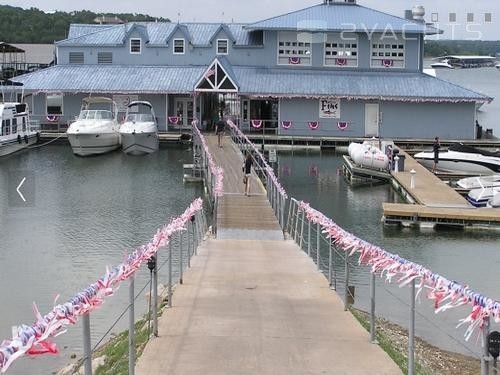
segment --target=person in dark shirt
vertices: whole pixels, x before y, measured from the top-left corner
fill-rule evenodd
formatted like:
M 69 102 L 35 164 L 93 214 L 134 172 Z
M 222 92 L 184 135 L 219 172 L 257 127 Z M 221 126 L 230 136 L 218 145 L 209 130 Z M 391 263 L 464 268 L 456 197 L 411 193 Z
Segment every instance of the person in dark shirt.
M 252 156 L 250 152 L 248 152 L 243 166 L 244 177 L 245 187 L 245 196 L 250 196 L 250 184 L 251 172 L 251 168 L 253 164 Z
M 439 160 L 439 153 L 440 145 L 439 138 L 435 136 L 435 140 L 433 146 L 434 158 L 434 162 L 432 171 L 435 173 Z
M 216 134 L 218 137 L 218 146 L 222 148 L 222 144 L 224 133 L 225 135 L 225 120 L 224 122 L 221 118 L 216 124 Z

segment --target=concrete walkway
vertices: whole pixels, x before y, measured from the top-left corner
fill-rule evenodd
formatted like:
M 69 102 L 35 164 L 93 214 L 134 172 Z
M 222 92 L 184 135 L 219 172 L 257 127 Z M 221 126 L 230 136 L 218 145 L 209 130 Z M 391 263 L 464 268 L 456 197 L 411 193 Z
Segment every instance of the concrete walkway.
M 344 311 L 339 297 L 330 289 L 324 276 L 316 271 L 315 263 L 291 241 L 270 241 L 220 240 L 208 239 L 201 248 L 199 255 L 193 258 L 192 267 L 185 273 L 184 284 L 177 287 L 173 299 L 173 307 L 165 311 L 159 322 L 159 337 L 150 340 L 136 366 L 136 375 L 176 374 L 298 374 L 401 374 L 400 370 L 380 347 L 369 342 L 369 335 L 349 313 Z

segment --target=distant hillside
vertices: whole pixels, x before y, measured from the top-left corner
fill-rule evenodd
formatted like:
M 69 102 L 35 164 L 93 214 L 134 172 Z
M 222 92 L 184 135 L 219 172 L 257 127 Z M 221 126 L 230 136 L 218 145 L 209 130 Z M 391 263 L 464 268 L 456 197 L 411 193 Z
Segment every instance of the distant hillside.
M 427 40 L 425 43 L 425 57 L 435 57 L 447 55 L 486 55 L 495 56 L 496 53 L 500 53 L 500 41 L 483 41 L 461 40 L 447 40 L 433 41 Z
M 103 16 L 114 18 L 115 16 L 124 21 L 169 21 L 168 19 L 162 18 L 155 18 L 148 15 L 122 13 L 118 14 L 102 13 L 95 13 L 85 10 L 68 13 L 62 12 L 46 13 L 36 8 L 25 9 L 4 5 L 0 5 L 0 41 L 8 43 L 52 43 L 55 41 L 65 39 L 71 23 L 94 23 L 94 18 Z

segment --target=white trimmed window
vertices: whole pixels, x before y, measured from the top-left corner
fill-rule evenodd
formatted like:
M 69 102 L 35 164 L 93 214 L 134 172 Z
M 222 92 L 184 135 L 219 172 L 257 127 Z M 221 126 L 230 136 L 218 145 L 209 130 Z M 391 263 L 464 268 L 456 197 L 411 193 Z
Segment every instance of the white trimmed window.
M 492 13 L 485 13 L 484 16 L 484 21 L 487 23 L 491 23 L 492 21 Z
M 173 53 L 176 54 L 184 54 L 185 52 L 185 40 L 183 39 L 174 39 L 173 42 Z
M 474 21 L 474 13 L 467 13 L 467 23 L 473 23 Z
M 286 32 L 278 32 L 278 65 L 311 65 L 312 43 L 312 35 L 306 33 Z
M 220 55 L 227 55 L 228 53 L 228 40 L 226 39 L 217 39 L 216 44 L 217 42 L 217 54 Z
M 391 37 L 381 37 L 373 36 L 371 43 L 371 68 L 405 68 L 405 44 L 404 40 L 396 40 Z
M 112 56 L 112 52 L 98 52 L 98 57 L 97 55 L 98 60 L 98 64 L 112 64 L 113 61 Z
M 142 45 L 141 40 L 140 38 L 133 38 L 131 39 L 130 40 L 130 53 L 133 54 L 141 54 L 141 49 Z
M 356 34 L 349 34 L 345 33 L 343 34 L 328 34 L 327 39 L 324 45 L 324 66 L 345 67 L 358 67 L 358 38 Z
M 84 53 L 82 52 L 69 52 L 69 63 L 72 64 L 84 64 Z
M 439 14 L 435 12 L 433 13 L 431 13 L 431 22 L 439 22 Z
M 46 99 L 46 114 L 54 116 L 55 115 L 63 115 L 63 95 L 61 94 L 47 94 Z
M 449 13 L 449 22 L 453 23 L 457 22 L 457 20 L 456 13 Z

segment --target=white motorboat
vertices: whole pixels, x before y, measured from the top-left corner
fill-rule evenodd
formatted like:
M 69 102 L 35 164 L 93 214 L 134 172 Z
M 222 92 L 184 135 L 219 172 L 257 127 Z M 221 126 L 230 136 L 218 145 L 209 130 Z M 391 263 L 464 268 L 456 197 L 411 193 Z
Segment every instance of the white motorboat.
M 149 102 L 143 101 L 132 101 L 127 107 L 125 121 L 120 128 L 120 132 L 123 151 L 127 154 L 134 155 L 140 155 L 149 154 L 157 151 L 159 147 L 158 132 L 157 124 L 155 114 L 152 106 Z M 133 113 L 133 112 L 142 110 L 146 109 L 148 113 Z
M 480 175 L 490 175 L 496 173 L 500 173 L 500 153 L 496 153 L 479 150 L 479 149 L 459 143 L 451 145 L 447 151 L 439 152 L 437 169 L 444 172 L 453 172 L 451 173 L 463 172 L 472 173 Z M 434 154 L 432 150 L 428 152 L 421 152 L 414 155 L 416 160 L 428 168 L 432 168 L 434 159 Z
M 75 155 L 84 156 L 100 154 L 112 151 L 120 147 L 120 140 L 119 125 L 117 121 L 117 105 L 112 99 L 104 97 L 89 97 L 83 99 L 81 111 L 77 120 L 70 125 L 67 131 L 67 135 L 73 151 Z
M 472 189 L 468 194 L 466 198 L 470 203 L 476 207 L 485 207 L 494 196 L 500 195 L 500 188 L 479 188 L 475 189 Z
M 451 65 L 450 64 L 448 60 L 444 59 L 444 60 L 434 63 L 430 64 L 430 67 L 434 69 L 439 69 L 444 68 L 451 69 L 455 68 Z
M 500 189 L 499 191 L 495 191 L 491 199 L 487 202 L 486 206 L 490 208 L 500 208 Z
M 1 122 L 0 137 L 0 156 L 2 156 L 10 154 L 25 148 L 37 142 L 39 137 L 38 130 L 30 125 L 28 105 L 24 103 L 12 102 L 7 102 L 3 103 L 0 103 L 0 118 Z
M 500 64 L 496 64 L 495 67 L 496 68 L 500 70 Z
M 457 186 L 465 190 L 469 190 L 479 188 L 500 187 L 500 174 L 494 174 L 492 175 L 485 176 L 469 177 L 460 179 L 456 183 Z

